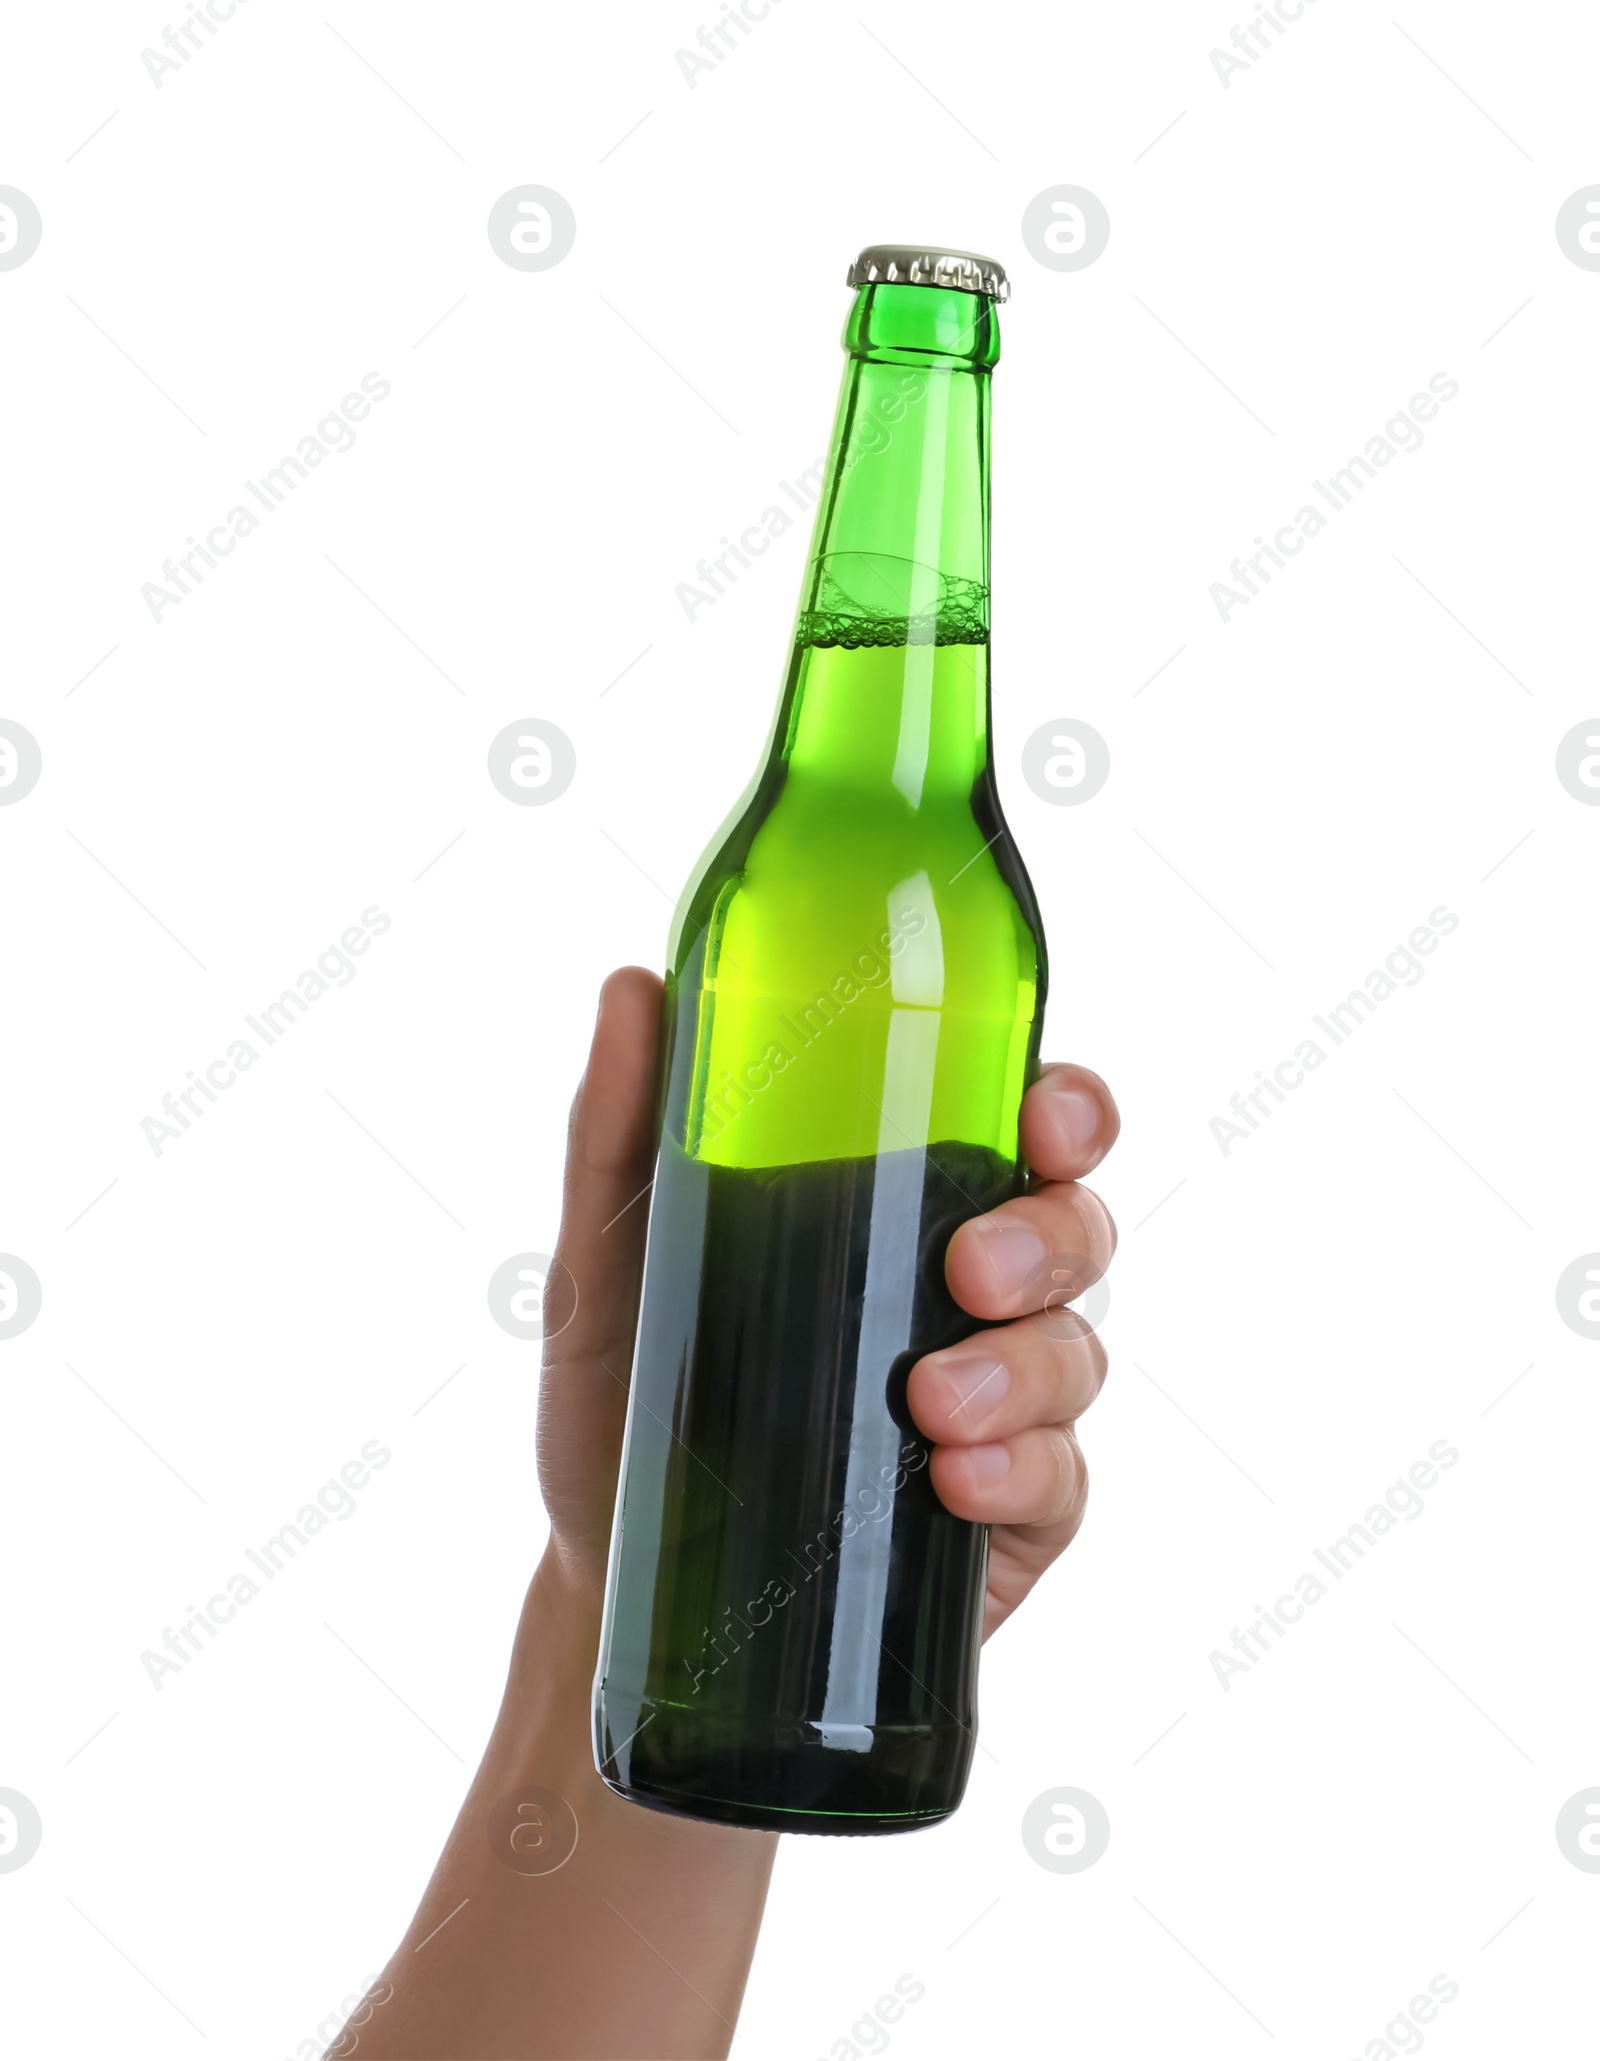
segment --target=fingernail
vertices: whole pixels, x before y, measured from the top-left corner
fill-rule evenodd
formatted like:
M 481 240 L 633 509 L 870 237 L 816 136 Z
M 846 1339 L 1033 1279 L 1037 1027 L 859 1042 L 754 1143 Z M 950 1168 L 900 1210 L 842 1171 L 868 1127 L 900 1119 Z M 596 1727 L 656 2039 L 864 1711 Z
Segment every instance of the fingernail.
M 1002 1218 L 979 1218 L 976 1222 L 985 1255 L 999 1291 L 1006 1295 L 1019 1295 L 1027 1288 L 1047 1257 L 1047 1249 L 1041 1237 L 1027 1225 Z
M 1099 1105 L 1092 1096 L 1078 1088 L 1065 1088 L 1052 1095 L 1053 1117 L 1063 1148 L 1075 1163 L 1087 1161 L 1092 1153 L 1101 1120 Z
M 1008 1446 L 1001 1442 L 965 1448 L 966 1463 L 973 1478 L 980 1483 L 992 1482 L 1007 1474 L 1011 1465 L 1011 1457 Z
M 1008 1391 L 1010 1380 L 1010 1368 L 989 1354 L 957 1348 L 939 1357 L 940 1369 L 952 1398 L 951 1417 L 970 1412 L 972 1420 L 980 1421 L 991 1413 Z

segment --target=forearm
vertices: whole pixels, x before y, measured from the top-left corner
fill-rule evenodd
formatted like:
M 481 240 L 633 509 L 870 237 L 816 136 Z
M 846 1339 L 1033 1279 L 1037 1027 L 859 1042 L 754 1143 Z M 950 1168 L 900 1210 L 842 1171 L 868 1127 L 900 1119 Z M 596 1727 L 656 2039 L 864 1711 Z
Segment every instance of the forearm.
M 607 1790 L 593 1767 L 588 1714 L 599 1627 L 599 1601 L 549 1553 L 530 1585 L 517 1634 L 506 1693 L 488 1748 L 414 1920 L 382 1977 L 394 1992 L 360 2029 L 359 2052 L 375 2061 L 486 2061 L 498 2057 L 669 2061 L 667 2057 L 719 2057 L 727 2054 L 759 1928 L 776 1842 L 773 1836 L 669 1817 L 626 1803 Z M 536 1867 L 558 1855 L 571 1837 L 533 1806 L 513 1846 L 514 1791 L 553 1791 L 576 1816 L 577 1842 L 569 1857 L 547 1872 L 519 1873 L 510 1862 Z

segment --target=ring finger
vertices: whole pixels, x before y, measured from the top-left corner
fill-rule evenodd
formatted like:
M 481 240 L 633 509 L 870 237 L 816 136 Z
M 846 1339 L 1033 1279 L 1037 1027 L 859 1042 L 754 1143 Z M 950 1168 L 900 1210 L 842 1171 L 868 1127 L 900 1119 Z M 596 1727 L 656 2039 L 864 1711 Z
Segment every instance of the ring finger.
M 971 1446 L 1008 1438 L 1029 1428 L 1073 1422 L 1096 1398 L 1106 1374 L 1107 1356 L 1095 1332 L 1073 1311 L 1057 1311 L 1045 1322 L 1027 1319 L 980 1332 L 954 1346 L 921 1359 L 911 1371 L 906 1400 L 920 1431 L 937 1445 Z

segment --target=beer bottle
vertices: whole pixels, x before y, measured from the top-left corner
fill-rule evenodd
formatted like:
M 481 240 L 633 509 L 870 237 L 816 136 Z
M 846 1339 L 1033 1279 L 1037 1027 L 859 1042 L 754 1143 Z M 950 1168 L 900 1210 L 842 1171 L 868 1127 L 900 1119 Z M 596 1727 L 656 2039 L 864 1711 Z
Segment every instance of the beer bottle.
M 786 676 L 764 763 L 690 879 L 668 949 L 662 1126 L 595 1695 L 596 1766 L 616 1793 L 662 1811 L 775 1830 L 878 1834 L 936 1821 L 960 1803 L 972 1754 L 988 1531 L 943 1509 L 905 1399 L 911 1365 L 979 1328 L 946 1290 L 943 1255 L 957 1224 L 1022 1191 L 1018 1105 L 1036 1067 L 1047 968 L 1036 903 L 997 802 L 988 733 L 990 387 L 1006 280 L 998 263 L 965 252 L 874 245 L 851 266 L 844 377 Z

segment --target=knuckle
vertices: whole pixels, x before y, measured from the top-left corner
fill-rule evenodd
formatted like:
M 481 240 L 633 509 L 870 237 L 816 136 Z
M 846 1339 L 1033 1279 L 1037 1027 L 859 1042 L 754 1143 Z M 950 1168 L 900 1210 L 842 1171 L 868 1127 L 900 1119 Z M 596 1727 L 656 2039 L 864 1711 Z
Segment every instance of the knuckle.
M 1055 1398 L 1064 1400 L 1072 1417 L 1079 1414 L 1099 1396 L 1109 1372 L 1109 1357 L 1103 1341 L 1093 1327 L 1075 1311 L 1065 1309 L 1050 1313 L 1047 1336 L 1053 1359 L 1048 1378 Z
M 1063 1362 L 1070 1363 L 1079 1347 L 1096 1336 L 1086 1317 L 1059 1298 L 1067 1292 L 1064 1286 L 1055 1289 L 1037 1314 L 1042 1321 L 1039 1328 L 1057 1349 Z M 1082 1294 L 1088 1284 L 1072 1283 L 1072 1294 Z
M 1080 1219 L 1089 1235 L 1095 1255 L 1102 1266 L 1108 1263 L 1116 1249 L 1118 1240 L 1115 1222 L 1107 1206 L 1094 1190 L 1082 1184 L 1076 1184 L 1076 1201 Z
M 1051 1519 L 1058 1521 L 1074 1515 L 1080 1510 L 1087 1491 L 1087 1472 L 1081 1451 L 1071 1431 L 1063 1427 L 1051 1434 L 1049 1444 L 1055 1472 L 1054 1491 L 1051 1500 Z
M 1089 1487 L 1089 1474 L 1083 1454 L 1070 1430 L 1066 1435 L 1071 1446 L 1073 1469 L 1074 1490 L 1068 1512 L 1076 1522 L 1080 1522 L 1087 1502 Z

